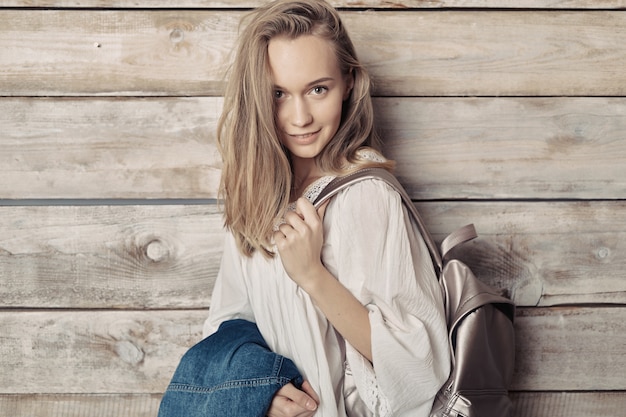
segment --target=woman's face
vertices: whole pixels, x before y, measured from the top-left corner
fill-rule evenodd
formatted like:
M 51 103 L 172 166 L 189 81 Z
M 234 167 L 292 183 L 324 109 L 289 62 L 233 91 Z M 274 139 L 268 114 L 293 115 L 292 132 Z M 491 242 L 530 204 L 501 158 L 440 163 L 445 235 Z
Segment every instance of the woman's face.
M 314 160 L 338 131 L 341 119 L 343 101 L 347 98 L 352 87 L 352 77 L 342 74 L 337 61 L 336 55 L 329 41 L 312 35 L 304 35 L 294 39 L 279 37 L 271 39 L 268 46 L 268 53 L 277 111 L 277 121 L 281 142 L 290 151 L 294 165 L 303 160 Z

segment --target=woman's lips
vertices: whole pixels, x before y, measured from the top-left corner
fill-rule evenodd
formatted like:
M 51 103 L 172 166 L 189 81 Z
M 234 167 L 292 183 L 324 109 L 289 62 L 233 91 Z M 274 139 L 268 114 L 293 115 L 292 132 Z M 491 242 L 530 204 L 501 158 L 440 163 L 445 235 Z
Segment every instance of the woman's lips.
M 313 143 L 316 139 L 321 129 L 314 132 L 310 132 L 302 134 L 288 134 L 288 136 L 298 143 L 301 144 L 308 144 Z

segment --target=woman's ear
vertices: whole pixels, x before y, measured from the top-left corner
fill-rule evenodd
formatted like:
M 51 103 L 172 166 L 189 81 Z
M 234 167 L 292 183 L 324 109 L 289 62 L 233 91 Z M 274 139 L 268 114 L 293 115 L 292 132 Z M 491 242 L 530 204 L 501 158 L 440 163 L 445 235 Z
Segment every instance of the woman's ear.
M 351 68 L 348 73 L 345 77 L 346 85 L 346 89 L 343 96 L 343 100 L 345 101 L 349 96 L 354 86 L 354 73 L 352 68 Z

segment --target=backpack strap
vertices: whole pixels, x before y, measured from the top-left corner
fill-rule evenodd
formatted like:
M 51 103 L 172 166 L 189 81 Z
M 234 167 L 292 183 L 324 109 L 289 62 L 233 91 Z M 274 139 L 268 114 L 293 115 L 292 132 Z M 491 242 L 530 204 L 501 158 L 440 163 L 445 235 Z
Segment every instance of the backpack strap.
M 441 255 L 444 260 L 448 254 L 452 249 L 460 244 L 464 243 L 477 237 L 477 233 L 473 224 L 469 224 L 456 230 L 449 235 L 442 241 L 441 246 Z
M 452 248 L 477 236 L 473 225 L 468 225 L 458 230 L 447 237 L 442 244 L 441 252 L 427 229 L 421 216 L 407 193 L 394 175 L 385 169 L 381 168 L 365 168 L 341 177 L 337 177 L 326 186 L 314 202 L 314 206 L 318 207 L 337 193 L 353 184 L 366 179 L 380 179 L 384 181 L 399 193 L 405 205 L 417 223 L 420 232 L 427 246 L 438 273 L 439 275 L 443 269 L 443 260 L 445 256 Z

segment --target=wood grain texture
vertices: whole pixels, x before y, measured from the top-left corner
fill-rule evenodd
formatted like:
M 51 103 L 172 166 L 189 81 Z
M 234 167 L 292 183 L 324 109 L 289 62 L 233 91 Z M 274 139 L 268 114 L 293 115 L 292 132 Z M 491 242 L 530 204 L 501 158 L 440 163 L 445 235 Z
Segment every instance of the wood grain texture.
M 0 394 L 0 415 L 14 417 L 153 417 L 157 416 L 159 406 L 162 394 L 72 394 Z
M 208 312 L 204 310 L 191 310 L 170 311 L 163 310 L 149 312 L 127 311 L 0 311 L 0 326 L 3 342 L 0 346 L 0 364 L 3 370 L 3 377 L 0 381 L 0 392 L 17 394 L 44 393 L 122 394 L 157 393 L 164 391 L 178 362 L 186 350 L 200 339 L 202 324 Z M 626 325 L 623 319 L 626 311 L 623 307 L 599 308 L 570 307 L 563 308 L 519 309 L 516 321 L 516 367 L 512 390 L 517 391 L 613 390 L 622 391 L 626 390 L 626 380 L 622 371 L 626 365 L 626 345 L 622 342 Z
M 513 417 L 588 417 L 592 416 L 613 417 L 621 417 L 624 413 L 624 405 L 626 401 L 626 392 L 613 392 L 515 392 L 511 394 L 514 406 Z
M 626 311 L 623 307 L 609 308 L 561 307 L 563 308 L 518 309 L 516 320 L 516 369 L 512 390 L 622 390 L 626 383 L 626 377 L 623 372 L 626 359 L 622 349 L 626 348 L 624 337 Z
M 467 198 L 476 199 L 585 198 L 626 199 L 626 143 L 622 140 L 626 134 L 626 101 L 622 99 L 590 98 L 427 99 L 386 99 L 375 100 L 380 130 L 387 155 L 398 162 L 397 174 L 415 199 L 444 199 Z
M 4 22 L 0 35 L 0 72 L 3 76 L 0 85 L 2 95 L 49 95 L 54 96 L 89 95 L 216 95 L 221 91 L 225 72 L 236 34 L 240 12 L 157 11 L 11 10 L 0 10 L 0 21 Z
M 526 8 L 541 9 L 619 9 L 626 7 L 626 2 L 622 0 L 523 0 L 519 1 L 507 0 L 402 0 L 398 1 L 378 0 L 333 0 L 328 2 L 338 8 L 373 8 L 391 9 L 449 8 L 453 9 L 460 8 L 507 8 L 522 9 Z M 252 8 L 263 4 L 263 0 L 223 0 L 219 1 L 193 0 L 178 0 L 175 4 L 167 0 L 39 0 L 1 0 L 0 5 L 4 7 L 51 7 L 74 8 L 123 8 L 128 9 L 139 8 L 143 9 L 160 8 L 168 9 L 173 8 Z
M 580 199 L 626 199 L 626 141 L 626 98 L 376 98 L 375 109 L 386 153 L 398 162 L 397 173 L 415 199 Z M 216 198 L 221 162 L 215 146 L 215 128 L 221 109 L 222 98 L 152 98 L 148 99 L 78 98 L 49 99 L 3 98 L 0 104 L 0 199 L 57 198 L 146 198 Z
M 375 82 L 376 96 L 624 96 L 626 92 L 626 14 L 618 11 L 527 11 L 489 11 L 353 12 L 345 11 L 343 15 L 363 63 L 369 68 Z M 190 11 L 32 10 L 0 10 L 3 27 L 0 33 L 0 94 L 9 96 L 70 95 L 221 95 L 223 79 L 235 40 L 240 11 Z
M 215 129 L 221 108 L 222 98 L 202 99 L 132 99 L 128 100 L 106 99 L 43 99 L 0 99 L 0 123 L 3 127 L 0 138 L 0 198 L 150 198 L 207 198 L 216 197 L 219 181 L 221 161 L 215 146 Z
M 223 232 L 220 214 L 213 207 L 195 206 L 96 206 L 92 207 L 0 207 L 0 280 L 0 299 L 5 308 L 207 308 L 222 251 Z M 469 222 L 475 223 L 480 238 L 460 247 L 456 254 L 469 264 L 482 280 L 507 292 L 519 306 L 546 306 L 568 304 L 626 304 L 626 284 L 622 273 L 626 268 L 626 202 L 521 203 L 499 202 L 434 202 L 417 204 L 435 238 L 440 240 L 455 229 Z
M 186 307 L 207 308 L 222 252 L 223 237 L 221 215 L 217 214 L 215 206 L 161 206 L 0 207 L 0 283 L 0 298 L 3 307 L 64 308 L 175 308 Z
M 0 311 L 0 332 L 2 339 L 0 346 L 0 367 L 3 371 L 3 376 L 0 380 L 0 392 L 20 394 L 39 393 L 116 393 L 123 394 L 164 392 L 180 359 L 186 350 L 201 339 L 202 323 L 208 314 L 208 310 L 179 310 L 142 312 L 131 311 L 18 311 Z

